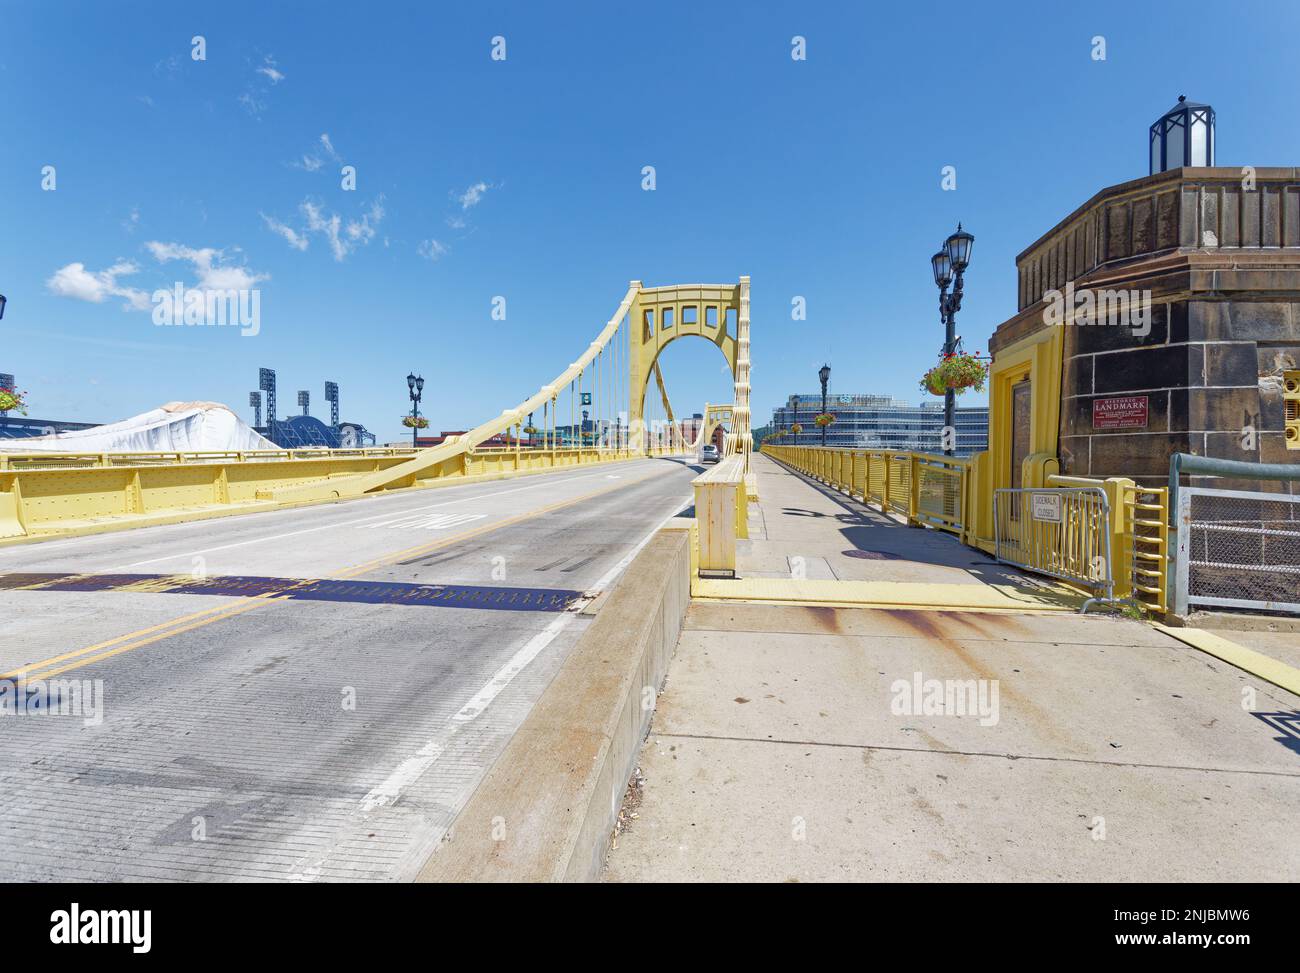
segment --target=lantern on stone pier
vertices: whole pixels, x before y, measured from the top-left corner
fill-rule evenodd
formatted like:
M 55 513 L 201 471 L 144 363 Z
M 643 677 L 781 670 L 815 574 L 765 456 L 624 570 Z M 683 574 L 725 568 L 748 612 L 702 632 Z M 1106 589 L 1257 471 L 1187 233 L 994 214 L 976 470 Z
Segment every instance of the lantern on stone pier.
M 1209 167 L 1215 165 L 1215 113 L 1211 106 L 1187 101 L 1185 96 L 1179 96 L 1178 103 L 1149 128 L 1149 175 L 1183 167 Z

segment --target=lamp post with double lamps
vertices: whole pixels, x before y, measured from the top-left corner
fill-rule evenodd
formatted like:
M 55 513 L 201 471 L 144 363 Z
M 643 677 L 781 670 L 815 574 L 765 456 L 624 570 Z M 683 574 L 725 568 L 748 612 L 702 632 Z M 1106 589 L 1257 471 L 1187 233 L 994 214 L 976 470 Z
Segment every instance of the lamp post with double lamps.
M 422 398 L 422 390 L 424 386 L 424 378 L 409 372 L 407 377 L 408 393 L 412 404 L 411 408 L 413 447 L 418 447 L 418 430 L 419 404 Z
M 955 315 L 961 307 L 964 273 L 969 264 L 974 236 L 964 231 L 959 223 L 956 232 L 949 236 L 942 249 L 931 257 L 934 280 L 940 292 L 939 299 L 942 320 L 945 327 L 945 341 L 943 353 L 945 357 L 955 354 L 959 348 L 960 340 L 955 331 Z M 945 391 L 944 417 L 947 444 L 944 449 L 945 455 L 953 455 L 955 451 L 955 391 L 948 387 Z M 951 284 L 952 292 L 947 291 Z
M 819 378 L 821 386 L 821 414 L 825 415 L 827 411 L 827 388 L 831 370 L 829 364 L 824 364 L 819 371 Z M 826 447 L 827 425 L 823 422 L 821 426 L 821 446 Z

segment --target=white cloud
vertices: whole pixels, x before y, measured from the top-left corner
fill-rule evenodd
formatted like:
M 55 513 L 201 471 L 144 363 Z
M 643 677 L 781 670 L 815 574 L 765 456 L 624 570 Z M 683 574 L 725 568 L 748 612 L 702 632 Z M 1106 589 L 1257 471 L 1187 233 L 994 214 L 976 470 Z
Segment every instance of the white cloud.
M 308 172 L 317 172 L 325 165 L 318 148 L 314 146 L 311 150 L 302 154 L 301 161 L 288 163 L 292 167 L 302 169 Z M 324 149 L 324 154 L 335 162 L 340 162 L 341 158 L 336 150 L 328 133 L 323 133 L 319 138 L 319 147 Z
M 267 107 L 267 103 L 262 96 L 251 88 L 239 97 L 238 101 L 251 116 L 260 120 L 260 117 Z
M 459 230 L 464 229 L 467 225 L 467 221 L 462 217 L 453 215 L 447 217 L 445 220 L 447 226 L 452 229 Z
M 250 115 L 259 120 L 268 106 L 266 98 L 269 89 L 262 87 L 257 87 L 254 83 L 250 83 L 243 94 L 239 95 L 238 101 Z M 273 57 L 265 55 L 262 64 L 254 69 L 255 74 L 259 74 L 268 79 L 273 87 L 286 77 L 277 67 Z
M 304 229 L 298 230 L 262 213 L 263 219 L 269 229 L 283 237 L 290 246 L 301 251 L 308 249 L 310 234 L 319 234 L 327 240 L 335 260 L 340 262 L 359 247 L 368 245 L 377 235 L 377 231 L 386 214 L 381 193 L 362 215 L 346 222 L 338 213 L 327 213 L 321 204 L 309 198 L 300 203 L 299 210 L 304 222 Z
M 302 251 L 308 249 L 309 241 L 305 235 L 295 230 L 291 227 L 263 213 L 261 215 L 268 228 L 284 238 L 292 248 Z
M 452 198 L 458 200 L 464 212 L 478 204 L 486 192 L 494 187 L 486 182 L 480 181 L 470 186 L 462 193 L 452 193 Z
M 189 261 L 193 266 L 198 278 L 197 289 L 205 290 L 249 290 L 261 281 L 269 279 L 269 275 L 255 273 L 240 265 L 229 265 L 224 263 L 224 250 L 215 248 L 196 249 L 179 244 L 150 241 L 144 244 L 159 263 L 181 260 Z
M 70 263 L 56 271 L 46 282 L 47 288 L 56 295 L 94 303 L 102 303 L 110 297 L 124 297 L 123 310 L 147 310 L 150 305 L 148 294 L 141 290 L 121 285 L 117 282 L 117 277 L 134 275 L 139 272 L 139 266 L 132 261 L 120 260 L 108 268 L 97 272 L 88 271 L 82 262 Z
M 306 199 L 300 206 L 300 210 L 307 222 L 308 232 L 320 233 L 326 237 L 330 244 L 335 260 L 341 262 L 348 253 L 348 248 L 340 239 L 341 217 L 337 214 L 330 214 L 327 218 L 319 205 Z
M 134 232 L 140 221 L 140 216 L 138 207 L 133 207 L 128 216 L 121 221 L 122 227 L 128 234 Z
M 377 228 L 386 214 L 382 203 L 384 198 L 381 194 L 359 220 L 350 221 L 347 225 L 346 231 L 350 240 L 364 244 L 368 244 L 375 236 Z
M 181 65 L 181 60 L 179 54 L 174 54 L 154 64 L 154 75 L 164 75 L 169 77 L 173 77 L 179 72 Z
M 435 239 L 430 239 L 421 242 L 417 247 L 417 253 L 421 256 L 433 262 L 435 262 L 448 253 L 450 248 Z
M 271 276 L 252 271 L 246 265 L 226 263 L 224 248 L 194 248 L 178 243 L 150 241 L 144 245 L 159 263 L 182 261 L 190 263 L 197 278 L 193 286 L 177 280 L 167 287 L 156 289 L 143 309 L 152 309 L 156 297 L 158 306 L 169 308 L 169 320 L 177 321 L 188 318 L 193 309 L 189 303 L 195 293 L 202 293 L 204 298 L 200 306 L 203 310 L 201 323 L 223 323 L 224 306 L 218 302 L 230 291 L 256 292 L 256 286 Z M 184 297 L 177 303 L 176 283 L 181 286 Z

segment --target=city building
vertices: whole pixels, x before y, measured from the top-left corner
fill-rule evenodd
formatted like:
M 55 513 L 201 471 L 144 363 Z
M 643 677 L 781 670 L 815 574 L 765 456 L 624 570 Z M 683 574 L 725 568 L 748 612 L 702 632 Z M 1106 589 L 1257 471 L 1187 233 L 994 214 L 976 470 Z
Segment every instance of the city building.
M 687 443 L 694 443 L 700 434 L 704 423 L 704 417 L 702 413 L 694 413 L 689 417 L 678 421 L 683 440 Z M 724 448 L 726 426 L 721 424 L 714 428 L 710 440 L 721 452 Z M 755 443 L 760 442 L 759 438 L 755 438 Z
M 828 395 L 826 411 L 835 416 L 835 422 L 826 429 L 826 446 L 831 447 L 889 449 L 939 453 L 943 451 L 944 406 L 942 401 L 913 406 L 904 400 L 873 394 Z M 797 438 L 789 432 L 796 420 L 803 428 L 796 441 L 805 445 L 821 445 L 821 429 L 814 424 L 814 419 L 821 411 L 821 392 L 790 395 L 784 405 L 774 409 L 771 424 L 772 442 L 779 445 L 793 445 Z M 955 456 L 968 456 L 987 449 L 989 408 L 978 406 L 957 408 Z

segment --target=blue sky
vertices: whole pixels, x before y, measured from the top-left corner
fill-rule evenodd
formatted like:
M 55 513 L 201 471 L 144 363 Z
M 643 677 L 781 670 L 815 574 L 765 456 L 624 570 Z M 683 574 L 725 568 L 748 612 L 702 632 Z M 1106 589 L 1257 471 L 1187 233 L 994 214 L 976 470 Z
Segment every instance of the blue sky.
M 950 4 L 940 24 L 932 6 L 786 3 L 592 3 L 406 4 L 4 2 L 0 4 L 0 289 L 10 300 L 0 328 L 0 371 L 16 373 L 37 418 L 113 421 L 173 399 L 224 400 L 243 414 L 260 365 L 278 369 L 282 415 L 304 387 L 323 416 L 323 381 L 341 383 L 344 413 L 387 439 L 400 438 L 407 369 L 425 374 L 425 410 L 435 428 L 463 428 L 516 403 L 569 364 L 608 318 L 632 278 L 651 285 L 753 277 L 754 424 L 791 392 L 815 389 L 817 367 L 830 361 L 833 392 L 884 392 L 920 402 L 916 382 L 943 340 L 927 258 L 960 219 L 977 237 L 958 329 L 974 351 L 1015 308 L 1014 255 L 1101 187 L 1146 174 L 1146 127 L 1182 94 L 1216 107 L 1220 165 L 1296 165 L 1294 42 L 1300 11 L 1294 3 Z M 139 297 L 176 282 L 247 282 L 261 289 L 261 329 L 157 327 Z M 665 375 L 678 412 L 731 398 L 719 355 L 704 342 L 680 341 L 664 352 Z M 340 188 L 340 166 L 356 166 L 356 191 Z M 941 190 L 941 169 L 956 166 L 957 190 Z M 793 36 L 806 37 L 807 60 L 791 60 Z M 807 299 L 807 321 L 791 320 L 793 297 Z M 192 36 L 206 38 L 206 61 L 191 59 Z M 491 300 L 506 297 L 506 321 L 491 320 Z M 644 165 L 656 167 L 656 191 L 641 189 Z M 42 190 L 42 167 L 55 166 L 57 189 Z M 1106 38 L 1106 61 L 1092 60 L 1092 37 Z M 495 35 L 506 38 L 506 60 L 490 58 Z

